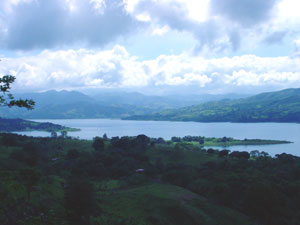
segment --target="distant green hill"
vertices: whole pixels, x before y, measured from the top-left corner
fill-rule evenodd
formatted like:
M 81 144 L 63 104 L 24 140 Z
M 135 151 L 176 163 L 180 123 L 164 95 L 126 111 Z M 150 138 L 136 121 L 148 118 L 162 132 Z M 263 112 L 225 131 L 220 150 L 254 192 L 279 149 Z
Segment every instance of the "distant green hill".
M 186 121 L 213 122 L 300 122 L 300 88 L 296 89 L 286 89 L 281 91 L 264 93 L 250 97 L 236 100 L 227 100 L 215 101 L 183 108 L 166 110 L 162 112 L 144 116 L 142 115 L 138 115 L 125 118 L 125 119 L 146 120 L 163 120 Z
M 91 96 L 75 91 L 55 91 L 50 91 L 39 93 L 30 93 L 16 94 L 15 98 L 25 98 L 32 99 L 36 102 L 34 110 L 29 111 L 21 108 L 6 108 L 4 107 L 0 109 L 0 117 L 9 118 L 40 119 L 63 119 L 86 118 L 118 118 L 135 115 L 145 115 L 160 112 L 164 110 L 188 106 L 205 102 L 212 100 L 219 100 L 225 98 L 229 98 L 236 99 L 239 95 L 234 94 L 220 95 L 208 95 L 170 96 L 147 96 L 139 93 L 117 92 L 102 92 Z
M 107 214 L 114 218 L 120 217 L 128 220 L 137 221 L 131 224 L 156 225 L 199 225 L 203 224 L 210 225 L 231 225 L 235 224 L 254 225 L 248 217 L 237 211 L 221 206 L 214 204 L 205 198 L 183 188 L 174 185 L 158 184 L 152 184 L 116 192 L 115 196 L 106 195 L 102 200 L 104 204 L 103 211 Z
M 57 131 L 55 132 L 62 131 L 76 131 L 77 129 L 70 128 L 63 126 L 47 122 L 41 123 L 27 120 L 19 119 L 8 119 L 0 118 L 0 132 L 4 132 L 23 131 L 29 131 L 33 130 L 46 131 Z
M 48 91 L 41 93 L 31 93 L 16 95 L 17 99 L 18 97 L 33 99 L 36 103 L 34 110 L 29 111 L 25 109 L 19 108 L 4 108 L 0 109 L 0 117 L 11 118 L 38 119 L 61 119 L 84 118 L 119 118 L 124 116 L 142 113 L 152 113 L 153 111 L 148 109 L 140 108 L 137 109 L 136 107 L 127 105 L 117 104 L 113 101 L 108 102 L 104 102 L 104 103 L 82 93 L 74 91 Z

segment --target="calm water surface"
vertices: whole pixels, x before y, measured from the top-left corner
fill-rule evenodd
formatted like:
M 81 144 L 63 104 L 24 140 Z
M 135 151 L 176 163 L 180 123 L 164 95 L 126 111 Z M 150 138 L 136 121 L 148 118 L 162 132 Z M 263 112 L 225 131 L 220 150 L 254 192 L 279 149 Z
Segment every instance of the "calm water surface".
M 80 129 L 81 131 L 68 133 L 69 136 L 78 137 L 82 139 L 91 139 L 96 136 L 102 136 L 105 132 L 109 137 L 118 136 L 134 136 L 140 134 L 144 134 L 150 137 L 161 137 L 165 139 L 169 139 L 173 136 L 177 136 L 182 137 L 188 135 L 194 136 L 217 137 L 221 137 L 225 136 L 240 139 L 248 138 L 249 139 L 255 138 L 262 139 L 288 140 L 295 143 L 289 144 L 271 145 L 259 146 L 238 146 L 226 147 L 226 149 L 232 150 L 249 151 L 256 150 L 265 151 L 272 155 L 284 152 L 300 156 L 300 124 L 290 123 L 210 123 L 188 122 L 151 121 L 131 121 L 115 119 L 61 119 L 53 120 L 48 119 L 46 120 L 34 120 L 40 122 L 49 122 Z M 19 132 L 17 133 L 33 136 L 49 136 L 49 133 L 33 131 L 34 132 Z

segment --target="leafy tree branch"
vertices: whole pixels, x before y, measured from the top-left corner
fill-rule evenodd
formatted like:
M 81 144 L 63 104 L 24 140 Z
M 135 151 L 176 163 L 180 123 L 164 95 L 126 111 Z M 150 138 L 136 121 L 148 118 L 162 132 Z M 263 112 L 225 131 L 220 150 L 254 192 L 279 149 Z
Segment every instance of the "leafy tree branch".
M 29 99 L 17 99 L 17 101 L 11 93 L 10 94 L 11 85 L 15 80 L 16 79 L 14 76 L 10 75 L 4 75 L 4 76 L 0 78 L 0 106 L 3 107 L 3 106 L 10 107 L 16 106 L 17 107 L 23 107 L 28 109 L 31 110 L 34 108 L 35 103 L 33 100 Z

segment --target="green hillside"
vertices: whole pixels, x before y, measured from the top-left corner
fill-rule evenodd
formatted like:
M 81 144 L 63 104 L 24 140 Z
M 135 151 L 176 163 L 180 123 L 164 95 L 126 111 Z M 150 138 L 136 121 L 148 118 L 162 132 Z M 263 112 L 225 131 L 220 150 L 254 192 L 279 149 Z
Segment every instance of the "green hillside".
M 20 119 L 8 119 L 0 118 L 0 132 L 4 132 L 23 131 L 33 131 L 31 130 L 40 131 L 56 131 L 54 132 L 63 131 L 76 131 L 79 129 L 71 128 L 47 122 L 42 123 L 38 122 Z
M 300 122 L 300 88 L 298 89 L 287 89 L 276 92 L 263 93 L 255 96 L 237 100 L 225 100 L 210 102 L 198 105 L 176 109 L 166 110 L 162 112 L 145 116 L 140 115 L 125 118 L 125 119 L 148 120 L 165 120 L 188 121 L 211 122 Z
M 135 221 L 131 224 L 148 225 L 199 225 L 203 224 L 210 225 L 228 225 L 237 224 L 250 225 L 255 223 L 251 223 L 249 218 L 242 214 L 228 208 L 216 205 L 204 198 L 188 190 L 174 185 L 160 184 L 150 184 L 134 188 L 115 192 L 113 197 L 110 195 L 105 195 L 103 199 L 103 211 L 115 218 L 121 217 L 128 221 Z
M 232 94 L 222 95 L 200 95 L 178 96 L 149 96 L 134 92 L 135 93 L 119 92 L 104 92 L 91 96 L 82 93 L 77 91 L 50 91 L 39 93 L 31 93 L 15 94 L 16 98 L 34 99 L 35 105 L 34 109 L 29 111 L 23 108 L 0 108 L 0 117 L 11 118 L 42 119 L 56 119 L 101 118 L 118 118 L 135 115 L 145 115 L 160 112 L 167 109 L 183 107 L 201 103 L 213 100 L 219 100 L 225 98 L 230 98 L 235 99 L 241 96 Z
M 192 144 L 179 145 L 159 138 L 150 138 L 144 135 L 133 137 L 96 138 L 92 141 L 74 139 L 67 137 L 37 138 L 0 133 L 0 225 L 89 225 L 241 225 L 299 225 L 300 173 L 300 158 L 284 153 L 271 157 L 265 152 L 254 151 L 250 153 L 224 150 L 205 149 Z

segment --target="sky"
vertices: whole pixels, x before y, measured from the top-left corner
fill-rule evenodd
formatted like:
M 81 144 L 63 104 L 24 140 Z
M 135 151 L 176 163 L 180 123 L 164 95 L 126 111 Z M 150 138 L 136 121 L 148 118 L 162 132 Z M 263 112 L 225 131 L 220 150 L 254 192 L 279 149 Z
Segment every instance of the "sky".
M 153 95 L 176 94 L 199 94 L 206 93 L 213 94 L 236 93 L 254 94 L 255 93 L 300 87 L 300 0 L 294 0 L 50 0 L 0 0 L 0 75 L 8 74 L 16 76 L 13 92 L 39 92 L 53 89 L 60 90 L 96 91 L 101 90 L 117 90 L 136 91 Z

